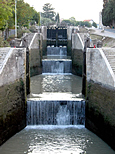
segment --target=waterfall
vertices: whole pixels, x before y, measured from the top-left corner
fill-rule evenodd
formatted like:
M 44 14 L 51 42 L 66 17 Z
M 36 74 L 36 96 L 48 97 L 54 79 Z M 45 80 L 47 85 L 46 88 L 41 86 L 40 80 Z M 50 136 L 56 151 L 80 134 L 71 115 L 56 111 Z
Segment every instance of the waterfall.
M 51 55 L 55 56 L 53 55 L 58 56 L 67 56 L 67 47 L 49 47 L 48 45 L 47 49 L 47 53 L 48 57 L 49 55 L 53 56 Z
M 62 60 L 56 59 L 52 60 L 46 59 L 44 60 L 42 60 L 42 67 L 43 65 L 42 69 L 42 73 L 71 73 L 72 71 L 72 61 L 68 59 L 67 60 L 63 59 Z
M 47 54 L 48 60 L 47 58 L 43 60 L 42 61 L 42 73 L 58 73 L 56 74 L 65 73 L 72 73 L 72 61 L 71 59 L 67 59 L 67 47 L 47 47 Z
M 27 101 L 27 125 L 84 125 L 85 123 L 85 101 L 81 100 L 82 101 L 40 101 L 30 100 L 32 101 Z
M 60 105 L 59 110 L 56 116 L 57 125 L 69 125 L 70 123 L 70 111 L 68 110 L 66 105 L 62 106 L 61 107 Z
M 27 125 L 84 125 L 85 123 L 85 101 L 81 99 L 73 98 L 71 97 L 68 101 L 67 95 L 63 95 L 63 99 L 60 97 L 59 92 L 60 91 L 56 91 L 59 98 L 52 99 L 51 95 L 49 95 L 50 99 L 48 100 L 43 100 L 48 98 L 46 97 L 43 98 L 45 99 L 40 99 L 40 97 L 37 99 L 32 98 L 29 100 L 28 98 L 27 105 Z M 67 48 L 65 47 L 47 47 L 47 56 L 49 56 L 49 57 L 42 60 L 42 74 L 46 73 L 48 75 L 47 73 L 52 74 L 63 74 L 63 76 L 66 72 L 67 74 L 72 72 L 72 61 L 71 59 L 67 59 Z M 59 56 L 64 58 L 58 58 Z M 55 81 L 52 80 L 54 83 L 55 85 Z M 48 85 L 48 81 L 47 79 L 47 83 Z M 53 92 L 52 95 L 54 95 L 55 96 Z M 68 88 L 71 88 L 71 84 L 70 87 Z M 50 93 L 52 91 L 51 89 Z M 59 83 L 58 86 L 60 85 Z

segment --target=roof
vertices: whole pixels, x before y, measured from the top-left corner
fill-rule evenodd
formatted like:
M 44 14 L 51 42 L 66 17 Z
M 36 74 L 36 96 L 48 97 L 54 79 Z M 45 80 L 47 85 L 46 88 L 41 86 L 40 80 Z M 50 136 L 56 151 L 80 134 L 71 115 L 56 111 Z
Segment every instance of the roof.
M 94 20 L 90 19 L 87 19 L 89 20 L 85 20 L 83 21 L 88 21 L 89 22 Z

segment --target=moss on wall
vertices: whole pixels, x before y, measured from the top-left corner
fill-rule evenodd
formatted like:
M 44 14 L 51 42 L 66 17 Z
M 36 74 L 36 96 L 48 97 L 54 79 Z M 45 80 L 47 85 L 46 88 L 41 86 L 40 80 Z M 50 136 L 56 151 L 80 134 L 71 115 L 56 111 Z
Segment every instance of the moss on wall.
M 95 83 L 92 81 L 88 82 L 87 83 L 87 93 L 86 110 L 86 128 L 90 129 L 92 131 L 102 138 L 104 140 L 115 150 L 115 143 L 114 145 L 115 137 L 115 89 L 111 87 L 106 87 L 103 85 L 99 83 Z
M 41 50 L 37 49 L 31 49 L 30 52 L 30 77 L 41 74 L 42 71 L 42 67 L 40 66 L 42 66 L 41 61 Z
M 42 55 L 45 56 L 47 55 L 47 40 L 43 40 L 42 43 Z
M 0 87 L 0 145 L 6 141 L 9 138 L 16 133 L 22 129 L 26 126 L 26 104 L 24 83 L 22 79 L 19 80 L 14 82 L 8 85 L 3 85 L 5 86 Z
M 82 72 L 83 60 L 83 51 L 81 50 L 73 49 L 72 52 L 72 62 L 73 74 L 77 75 L 82 76 Z
M 68 40 L 67 43 L 67 56 L 72 56 L 71 53 L 71 52 L 72 48 L 71 50 L 72 45 L 71 40 Z

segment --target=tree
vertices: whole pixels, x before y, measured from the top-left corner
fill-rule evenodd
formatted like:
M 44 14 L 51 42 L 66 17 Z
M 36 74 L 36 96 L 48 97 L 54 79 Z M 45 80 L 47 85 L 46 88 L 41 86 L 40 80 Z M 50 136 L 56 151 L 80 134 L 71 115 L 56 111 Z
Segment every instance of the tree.
M 69 19 L 71 23 L 71 25 L 75 26 L 76 25 L 76 21 L 75 17 L 73 17 L 69 18 Z
M 82 22 L 82 26 L 86 25 L 84 26 L 88 27 L 91 27 L 92 26 L 90 22 L 86 21 L 84 22 Z
M 32 6 L 31 8 L 29 4 L 24 2 L 24 0 L 18 0 L 17 5 L 17 17 L 18 23 L 17 21 L 18 25 L 18 26 L 23 27 L 28 27 L 30 22 L 34 21 L 33 22 L 35 23 L 36 21 L 37 25 L 40 21 L 40 14 L 35 10 L 34 9 Z
M 113 25 L 113 23 L 115 20 L 115 0 L 111 0 L 107 3 L 106 4 L 106 5 L 102 12 L 102 21 L 105 26 L 109 26 Z
M 28 27 L 30 21 L 32 18 L 32 14 L 33 16 L 32 12 L 33 8 L 29 6 L 30 5 L 26 3 L 25 4 L 23 0 L 19 0 L 17 3 L 17 20 L 18 26 L 23 27 L 24 26 Z
M 38 25 L 40 21 L 40 14 L 36 11 L 34 11 L 33 19 L 31 20 L 34 20 Z
M 55 20 L 59 25 L 60 21 L 60 17 L 58 12 L 55 18 Z
M 97 28 L 97 25 L 94 21 L 92 25 L 93 26 L 96 28 Z
M 42 16 L 41 21 L 41 25 L 47 26 L 51 24 L 52 24 L 52 20 L 48 18 L 43 18 Z
M 68 19 L 66 19 L 62 21 L 61 24 L 63 24 L 67 26 L 70 26 L 71 25 L 71 21 Z
M 48 18 L 52 20 L 53 22 L 55 19 L 56 12 L 55 14 L 54 9 L 53 7 L 52 9 L 52 5 L 49 3 L 46 3 L 45 5 L 44 3 L 42 16 L 44 18 Z
M 14 15 L 12 13 L 14 4 L 13 1 L 14 0 L 0 0 L 0 29 L 3 30 L 7 28 L 8 26 L 8 20 Z

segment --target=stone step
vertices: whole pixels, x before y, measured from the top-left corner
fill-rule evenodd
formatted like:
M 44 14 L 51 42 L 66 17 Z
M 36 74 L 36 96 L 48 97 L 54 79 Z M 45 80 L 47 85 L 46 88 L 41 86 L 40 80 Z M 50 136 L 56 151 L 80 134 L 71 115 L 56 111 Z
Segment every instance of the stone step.
M 5 58 L 7 54 L 3 54 L 5 55 L 0 55 L 0 59 L 4 59 Z
M 110 57 L 106 56 L 108 60 L 109 58 L 111 61 L 111 59 L 115 60 L 115 57 Z
M 114 59 L 106 58 L 111 61 L 115 61 L 115 59 Z
M 111 58 L 115 58 L 115 56 L 106 55 L 106 57 Z
M 114 57 L 115 55 L 114 53 L 113 55 L 105 54 L 111 57 Z
M 109 63 L 115 64 L 115 61 L 109 60 L 108 59 Z
M 115 62 L 110 62 L 108 63 L 112 66 L 115 66 Z
M 10 49 L 10 47 L 8 48 L 0 48 L 0 70 L 2 68 L 4 60 L 5 60 L 5 58 L 7 55 Z

